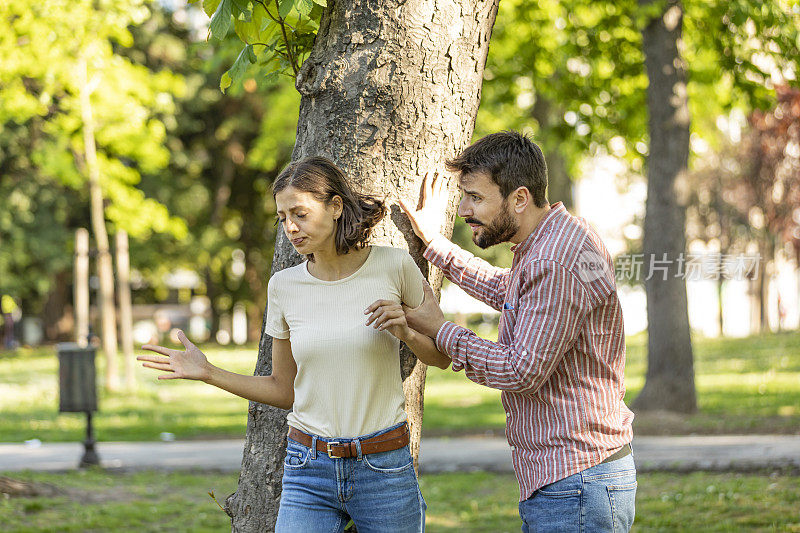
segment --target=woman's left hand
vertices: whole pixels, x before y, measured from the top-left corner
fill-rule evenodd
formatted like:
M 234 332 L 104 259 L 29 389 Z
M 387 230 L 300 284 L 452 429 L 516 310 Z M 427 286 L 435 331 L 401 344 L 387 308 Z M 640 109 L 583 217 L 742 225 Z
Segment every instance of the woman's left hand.
M 365 309 L 365 314 L 371 314 L 366 323 L 368 327 L 371 323 L 375 329 L 388 331 L 400 340 L 405 342 L 411 337 L 412 332 L 407 323 L 404 311 L 401 305 L 387 300 L 378 300 Z

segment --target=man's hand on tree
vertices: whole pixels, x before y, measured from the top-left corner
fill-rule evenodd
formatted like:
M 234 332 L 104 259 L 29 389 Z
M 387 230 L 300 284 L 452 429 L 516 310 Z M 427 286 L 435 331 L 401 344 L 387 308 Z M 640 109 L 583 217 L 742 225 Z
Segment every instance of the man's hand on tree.
M 445 223 L 449 197 L 448 180 L 445 176 L 434 174 L 433 177 L 429 174 L 424 177 L 422 188 L 422 201 L 419 209 L 413 208 L 400 199 L 399 204 L 404 213 L 409 217 L 414 232 L 427 246 L 433 238 L 440 234 L 441 230 Z

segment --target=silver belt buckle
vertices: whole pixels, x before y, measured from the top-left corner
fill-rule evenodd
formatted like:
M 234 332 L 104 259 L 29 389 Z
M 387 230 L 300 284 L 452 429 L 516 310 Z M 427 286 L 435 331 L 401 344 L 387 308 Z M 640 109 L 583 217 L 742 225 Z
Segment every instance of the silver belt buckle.
M 328 454 L 330 458 L 344 458 L 344 456 L 333 455 L 332 446 L 340 446 L 341 444 L 340 442 L 336 441 L 330 441 L 326 443 L 327 449 L 327 454 Z

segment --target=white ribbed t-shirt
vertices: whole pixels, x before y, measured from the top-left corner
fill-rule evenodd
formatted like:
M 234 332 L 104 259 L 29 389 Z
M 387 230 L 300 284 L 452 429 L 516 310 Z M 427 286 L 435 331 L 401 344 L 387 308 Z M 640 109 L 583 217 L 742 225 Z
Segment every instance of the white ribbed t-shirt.
M 380 331 L 366 325 L 365 309 L 376 300 L 383 299 L 416 307 L 423 301 L 423 276 L 406 250 L 382 246 L 372 246 L 368 257 L 359 269 L 348 277 L 334 281 L 319 280 L 310 274 L 305 262 L 277 273 L 269 280 L 267 315 L 265 332 L 275 338 L 290 339 L 293 357 L 297 365 L 297 374 L 294 383 L 294 405 L 287 419 L 290 425 L 308 433 L 326 437 L 352 438 L 385 429 L 406 419 L 399 358 L 399 341 L 387 331 Z

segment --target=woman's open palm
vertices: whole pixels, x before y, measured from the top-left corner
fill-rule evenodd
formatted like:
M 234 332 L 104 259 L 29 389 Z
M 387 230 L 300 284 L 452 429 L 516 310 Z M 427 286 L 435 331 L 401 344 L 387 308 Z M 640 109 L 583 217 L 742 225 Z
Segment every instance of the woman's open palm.
M 175 350 L 156 345 L 144 344 L 142 349 L 161 354 L 161 356 L 149 355 L 138 356 L 136 360 L 143 361 L 144 367 L 160 370 L 167 373 L 158 376 L 158 379 L 179 379 L 204 380 L 208 378 L 208 362 L 206 357 L 185 335 L 182 331 L 178 331 L 178 338 L 187 350 Z

